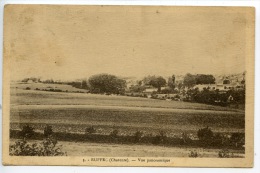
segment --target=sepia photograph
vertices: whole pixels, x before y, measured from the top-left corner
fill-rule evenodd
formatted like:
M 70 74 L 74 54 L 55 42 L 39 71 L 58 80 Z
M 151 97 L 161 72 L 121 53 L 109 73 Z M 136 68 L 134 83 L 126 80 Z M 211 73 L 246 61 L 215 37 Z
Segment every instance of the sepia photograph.
M 254 131 L 254 46 L 255 9 L 250 7 L 188 7 L 166 6 L 130 6 L 46 5 L 5 5 L 4 11 L 3 106 L 3 165 L 75 165 L 98 166 L 138 166 L 231 167 L 253 167 Z

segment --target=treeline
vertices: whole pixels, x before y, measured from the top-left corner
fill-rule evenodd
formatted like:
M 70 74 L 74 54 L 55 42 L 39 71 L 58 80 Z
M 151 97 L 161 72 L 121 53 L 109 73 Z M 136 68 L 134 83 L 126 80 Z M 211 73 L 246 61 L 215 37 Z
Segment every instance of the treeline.
M 186 101 L 202 103 L 214 105 L 224 106 L 228 106 L 232 104 L 236 105 L 236 106 L 245 104 L 245 89 L 237 90 L 232 89 L 225 92 L 221 92 L 217 89 L 218 90 L 210 90 L 206 88 L 205 88 L 201 91 L 197 88 L 193 89 L 189 89 L 189 90 L 185 92 L 185 96 L 183 100 Z
M 209 75 L 201 74 L 193 75 L 189 73 L 187 73 L 184 77 L 183 81 L 183 85 L 187 87 L 193 87 L 194 85 L 203 84 L 215 84 L 215 79 L 213 75 Z

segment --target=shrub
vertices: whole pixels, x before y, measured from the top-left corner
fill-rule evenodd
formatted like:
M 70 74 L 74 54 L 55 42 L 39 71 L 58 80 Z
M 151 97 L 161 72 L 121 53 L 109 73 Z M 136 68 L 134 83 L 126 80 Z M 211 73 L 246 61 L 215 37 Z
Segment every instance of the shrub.
M 96 133 L 96 129 L 92 126 L 87 128 L 86 127 L 85 134 L 91 134 Z
M 228 149 L 223 149 L 219 151 L 218 154 L 219 158 L 228 158 L 233 157 L 233 152 L 231 155 Z
M 30 87 L 26 87 L 25 90 L 30 90 L 31 88 Z
M 35 143 L 29 144 L 25 139 L 21 141 L 17 141 L 14 145 L 10 145 L 9 150 L 9 154 L 12 156 L 62 156 L 67 154 L 63 152 L 62 152 L 60 147 L 58 147 L 56 146 L 57 142 L 58 141 L 52 138 L 48 138 L 43 141 L 44 142 L 39 143 Z
M 47 137 L 51 136 L 53 133 L 53 131 L 52 126 L 48 125 L 44 128 L 44 136 Z
M 197 133 L 199 140 L 204 141 L 208 141 L 212 139 L 213 137 L 213 133 L 211 129 L 207 126 L 206 128 L 200 129 L 199 129 Z
M 153 141 L 154 144 L 164 143 L 166 140 L 167 139 L 166 132 L 162 130 L 160 130 L 158 135 L 156 135 Z
M 139 142 L 141 139 L 143 135 L 144 134 L 140 131 L 136 131 L 138 132 L 135 132 L 134 137 L 134 142 Z
M 110 134 L 110 136 L 115 137 L 117 137 L 119 132 L 117 129 L 114 129 Z
M 245 138 L 245 134 L 243 133 L 232 133 L 231 138 L 230 136 L 230 141 L 237 147 L 239 147 L 243 145 L 244 143 Z
M 34 134 L 34 128 L 28 125 L 27 125 L 23 126 L 23 127 L 20 133 L 20 136 L 24 138 L 29 138 L 33 136 Z
M 181 144 L 187 144 L 192 142 L 192 141 L 188 135 L 187 133 L 183 132 L 182 135 L 181 140 Z
M 197 151 L 190 151 L 189 156 L 189 157 L 196 158 L 198 157 L 198 155 Z

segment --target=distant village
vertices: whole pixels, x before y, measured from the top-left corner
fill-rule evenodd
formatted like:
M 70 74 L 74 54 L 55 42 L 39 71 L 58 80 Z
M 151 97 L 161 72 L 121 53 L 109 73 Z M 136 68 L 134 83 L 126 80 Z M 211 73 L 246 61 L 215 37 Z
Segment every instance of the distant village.
M 111 95 L 123 95 L 133 97 L 141 97 L 171 101 L 186 101 L 195 102 L 225 106 L 235 103 L 236 105 L 245 103 L 245 71 L 244 73 L 225 75 L 221 75 L 215 76 L 211 75 L 199 74 L 173 75 L 169 77 L 155 76 L 147 76 L 139 80 L 133 77 L 123 78 L 107 74 L 100 74 L 91 76 L 88 80 L 86 79 L 71 81 L 62 81 L 58 80 L 54 81 L 53 79 L 42 80 L 39 78 L 25 78 L 19 82 L 30 84 L 34 83 L 53 84 L 66 85 L 70 85 L 76 88 L 82 89 L 82 93 L 89 93 Z M 65 91 L 58 88 L 54 89 L 41 89 L 37 88 L 36 90 L 40 90 L 56 92 L 71 92 L 67 90 Z

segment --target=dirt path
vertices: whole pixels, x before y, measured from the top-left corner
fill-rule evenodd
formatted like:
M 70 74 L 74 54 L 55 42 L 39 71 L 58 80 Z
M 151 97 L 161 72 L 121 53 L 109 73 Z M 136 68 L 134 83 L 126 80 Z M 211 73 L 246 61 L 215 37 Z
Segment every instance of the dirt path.
M 134 145 L 106 144 L 102 144 L 81 142 L 75 143 L 77 142 L 64 142 L 62 141 L 58 144 L 62 145 L 62 149 L 67 152 L 68 156 L 98 156 L 121 157 L 188 157 L 190 152 L 192 151 L 196 151 L 199 155 L 199 157 L 209 157 L 213 158 L 214 157 L 218 157 L 218 153 L 221 149 L 214 149 L 192 148 L 188 148 L 170 147 L 156 146 L 138 145 Z M 234 153 L 234 155 L 240 157 L 244 157 L 244 154 L 239 151 L 229 151 Z

